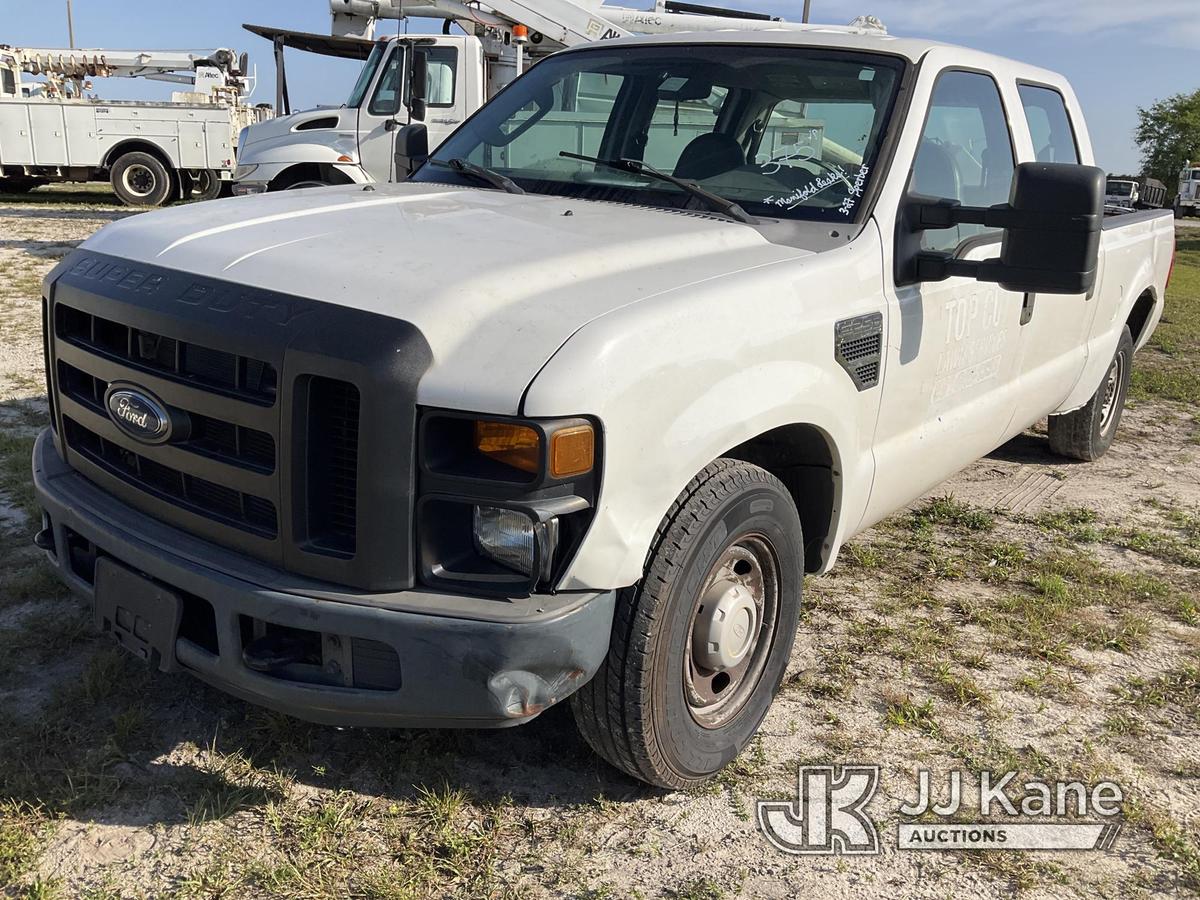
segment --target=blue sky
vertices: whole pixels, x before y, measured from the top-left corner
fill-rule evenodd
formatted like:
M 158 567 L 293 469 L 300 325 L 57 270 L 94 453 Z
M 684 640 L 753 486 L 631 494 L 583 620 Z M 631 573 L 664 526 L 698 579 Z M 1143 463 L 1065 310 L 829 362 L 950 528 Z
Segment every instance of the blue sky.
M 1200 20 L 1194 0 L 926 0 L 813 0 L 813 21 L 843 24 L 863 12 L 879 16 L 894 34 L 928 37 L 999 53 L 1062 72 L 1072 80 L 1085 110 L 1099 164 L 1113 172 L 1136 170 L 1139 156 L 1132 140 L 1136 107 L 1176 93 L 1200 88 L 1200 67 L 1196 63 L 1196 48 L 1200 46 Z M 244 21 L 326 33 L 329 27 L 328 0 L 206 0 L 202 3 L 155 0 L 74 0 L 75 35 L 78 46 L 132 49 L 204 49 L 223 46 L 248 51 L 261 76 L 254 100 L 274 102 L 274 74 L 270 44 L 240 29 Z M 0 0 L 0 42 L 21 46 L 66 47 L 65 0 Z M 288 77 L 293 108 L 343 101 L 351 88 L 359 64 L 288 51 Z M 98 93 L 110 99 L 166 98 L 171 86 L 143 80 L 97 80 Z M 724 0 L 723 5 L 759 10 L 799 20 L 801 0 Z M 653 0 L 623 0 L 618 5 L 647 8 Z M 434 30 L 413 19 L 410 31 Z

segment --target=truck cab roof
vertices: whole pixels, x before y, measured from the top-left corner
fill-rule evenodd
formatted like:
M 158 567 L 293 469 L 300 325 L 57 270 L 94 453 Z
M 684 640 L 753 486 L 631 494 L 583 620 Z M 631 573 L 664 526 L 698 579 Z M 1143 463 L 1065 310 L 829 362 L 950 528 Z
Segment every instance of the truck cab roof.
M 577 46 L 561 52 L 575 53 L 617 46 L 651 44 L 670 45 L 721 44 L 744 45 L 781 45 L 827 49 L 839 49 L 891 54 L 917 64 L 933 50 L 951 50 L 964 64 L 1000 75 L 1017 71 L 1021 76 L 1054 83 L 1065 82 L 1057 73 L 1011 59 L 961 46 L 922 38 L 898 37 L 882 32 L 865 29 L 823 25 L 813 25 L 802 29 L 793 27 L 750 31 L 733 29 L 707 32 L 691 32 L 663 35 L 640 35 Z

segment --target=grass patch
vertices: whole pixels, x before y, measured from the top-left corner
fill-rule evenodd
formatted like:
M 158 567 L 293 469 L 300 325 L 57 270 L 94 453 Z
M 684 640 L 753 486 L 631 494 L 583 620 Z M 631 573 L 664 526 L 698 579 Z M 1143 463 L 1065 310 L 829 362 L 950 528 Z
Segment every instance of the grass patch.
M 887 726 L 908 730 L 914 730 L 935 737 L 941 732 L 935 717 L 933 699 L 927 699 L 920 703 L 915 702 L 910 695 L 885 694 L 884 722 Z
M 13 885 L 33 870 L 53 829 L 53 824 L 40 807 L 24 801 L 8 799 L 0 801 L 0 886 Z
M 1083 507 L 1073 507 L 1045 513 L 1034 520 L 1035 524 L 1045 531 L 1063 535 L 1074 541 L 1084 543 L 1093 543 L 1100 540 L 1100 530 L 1094 526 L 1098 519 L 1098 514 L 1093 510 Z
M 995 518 L 993 514 L 985 510 L 957 500 L 951 494 L 931 499 L 910 513 L 909 520 L 911 527 L 917 531 L 927 530 L 933 525 L 940 525 L 957 531 L 968 532 L 986 532 L 995 528 Z

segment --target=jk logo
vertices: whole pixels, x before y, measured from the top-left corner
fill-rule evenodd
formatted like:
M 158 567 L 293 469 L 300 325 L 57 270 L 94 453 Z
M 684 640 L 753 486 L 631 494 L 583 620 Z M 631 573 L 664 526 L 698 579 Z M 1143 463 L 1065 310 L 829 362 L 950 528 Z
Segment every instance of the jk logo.
M 845 765 L 841 766 L 799 766 L 797 799 L 793 801 L 756 801 L 756 814 L 759 827 L 769 842 L 783 852 L 801 855 L 871 855 L 879 853 L 879 840 L 876 828 L 864 809 L 877 791 L 880 766 Z

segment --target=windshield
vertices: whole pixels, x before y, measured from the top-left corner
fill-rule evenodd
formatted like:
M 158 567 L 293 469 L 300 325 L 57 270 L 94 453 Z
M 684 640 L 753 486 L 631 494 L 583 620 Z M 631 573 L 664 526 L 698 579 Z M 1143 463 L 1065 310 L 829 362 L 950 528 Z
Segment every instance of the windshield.
M 348 99 L 344 105 L 349 108 L 358 108 L 362 103 L 386 48 L 383 41 L 375 44 L 362 69 Z
M 1113 196 L 1126 197 L 1131 195 L 1134 187 L 1133 183 L 1128 181 L 1108 181 L 1107 193 Z
M 871 182 L 904 64 L 888 56 L 790 47 L 698 46 L 656 46 L 575 51 L 541 61 L 451 136 L 434 154 L 439 161 L 462 159 L 506 176 L 528 192 L 676 208 L 706 208 L 692 193 L 634 170 L 563 157 L 564 152 L 612 161 L 635 160 L 700 186 L 760 217 L 852 221 Z M 443 166 L 421 168 L 414 180 L 479 183 Z

